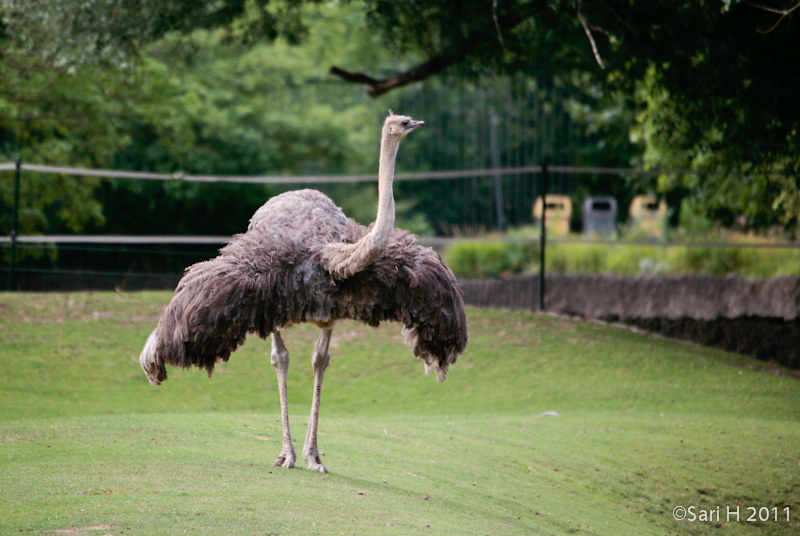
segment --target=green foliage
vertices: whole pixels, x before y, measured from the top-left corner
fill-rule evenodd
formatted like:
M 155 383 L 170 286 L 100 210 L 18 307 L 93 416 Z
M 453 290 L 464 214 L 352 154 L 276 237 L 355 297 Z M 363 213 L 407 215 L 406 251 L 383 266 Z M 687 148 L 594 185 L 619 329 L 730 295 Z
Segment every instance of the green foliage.
M 29 123 L 8 121 L 5 158 L 9 160 L 22 148 L 25 163 L 65 164 L 152 171 L 219 175 L 375 173 L 380 120 L 389 104 L 372 102 L 351 87 L 327 83 L 308 83 L 326 78 L 328 64 L 345 62 L 351 55 L 372 66 L 388 61 L 374 34 L 363 26 L 361 4 L 304 6 L 301 10 L 302 23 L 313 29 L 299 45 L 282 35 L 271 41 L 242 42 L 230 39 L 230 28 L 197 30 L 186 35 L 172 32 L 144 48 L 134 72 L 112 73 L 85 65 L 72 74 L 37 66 L 42 83 L 57 83 L 61 92 L 50 93 L 41 103 L 42 110 L 80 103 L 86 119 L 79 125 L 68 116 L 49 116 L 48 128 L 59 131 L 61 155 L 45 149 L 54 141 L 49 133 L 35 141 Z M 51 175 L 24 174 L 22 228 L 39 232 L 77 231 L 129 234 L 230 234 L 242 231 L 254 210 L 273 195 L 298 185 L 275 187 L 240 185 L 63 178 L 63 186 Z M 450 196 L 452 185 L 441 181 L 439 191 L 417 183 L 398 183 L 397 225 L 427 236 L 437 231 L 428 221 L 470 201 Z M 375 186 L 368 183 L 351 185 L 313 185 L 332 197 L 350 216 L 365 224 L 375 219 Z M 427 139 L 425 130 L 417 136 L 421 142 L 402 151 L 398 164 L 401 172 Z M 35 86 L 31 81 L 7 105 L 16 110 L 24 92 Z M 0 213 L 2 229 L 10 228 L 10 211 Z M 3 199 L 11 199 L 10 185 L 3 182 Z M 39 204 L 35 215 L 27 208 L 34 198 Z M 449 197 L 445 210 L 440 200 Z M 451 148 L 443 158 L 454 156 Z
M 632 191 L 656 187 L 674 201 L 691 196 L 704 216 L 728 226 L 737 221 L 748 228 L 766 229 L 776 225 L 798 233 L 800 105 L 789 90 L 797 86 L 796 62 L 784 52 L 800 48 L 791 17 L 775 25 L 779 15 L 755 4 L 729 0 L 578 3 L 563 1 L 496 2 L 488 9 L 485 1 L 435 2 L 371 0 L 324 3 L 314 0 L 225 0 L 201 5 L 187 0 L 64 0 L 55 4 L 41 0 L 1 0 L 0 5 L 0 68 L 5 90 L 0 97 L 0 153 L 7 161 L 21 153 L 26 161 L 221 174 L 336 172 L 369 166 L 374 138 L 370 128 L 380 106 L 362 101 L 339 107 L 320 105 L 307 81 L 325 77 L 331 65 L 367 72 L 404 71 L 403 81 L 436 76 L 445 70 L 457 78 L 479 83 L 463 88 L 479 99 L 487 75 L 546 72 L 559 99 L 544 102 L 552 132 L 525 132 L 538 157 L 553 149 L 537 145 L 539 138 L 556 138 L 562 105 L 584 127 L 592 143 L 576 144 L 568 158 L 577 164 L 686 168 L 705 173 L 635 179 L 629 184 L 600 177 L 588 178 L 576 193 L 579 200 L 591 193 L 613 194 L 624 206 Z M 34 184 L 34 214 L 26 214 L 27 224 L 38 232 L 95 228 L 120 213 L 104 211 L 93 195 L 97 182 L 66 178 L 52 193 Z M 442 233 L 467 195 L 442 181 L 424 195 L 419 184 L 403 184 L 397 189 L 417 201 L 408 216 Z M 419 135 L 417 143 L 426 146 L 431 167 L 488 166 L 482 139 L 470 139 L 459 146 Z M 453 110 L 435 119 L 442 122 L 463 115 L 467 126 L 490 121 L 453 96 Z M 492 210 L 488 185 L 472 186 L 474 210 Z M 606 69 L 600 70 L 581 18 L 585 19 Z M 278 89 L 297 91 L 293 98 L 280 99 Z M 437 212 L 436 203 L 447 194 L 453 199 Z M 0 192 L 2 208 L 8 207 L 8 188 Z M 522 113 L 536 103 L 513 104 Z M 564 95 L 564 87 L 577 87 L 577 94 Z M 488 92 L 485 102 L 503 98 Z
M 800 274 L 800 250 L 762 249 L 760 250 L 746 250 L 742 252 L 744 258 L 742 263 L 746 268 L 746 274 L 753 277 L 794 276 Z
M 538 254 L 538 248 L 534 243 L 514 242 L 507 243 L 495 242 L 458 242 L 448 246 L 443 255 L 443 259 L 457 276 L 468 277 L 499 277 L 524 271 Z
M 723 247 L 711 248 L 689 248 L 679 247 L 671 249 L 667 256 L 671 271 L 679 273 L 702 273 L 719 276 L 740 273 L 743 268 L 743 256 L 740 249 Z
M 454 244 L 448 247 L 443 259 L 458 276 L 473 277 L 492 276 L 496 277 L 508 269 L 510 262 L 505 254 L 506 248 L 504 243 L 471 243 L 465 242 Z
M 114 85 L 113 77 L 88 67 L 82 78 L 46 69 L 40 70 L 37 64 L 23 57 L 19 64 L 0 61 L 0 74 L 4 90 L 0 95 L 0 160 L 11 161 L 19 155 L 25 163 L 69 163 L 81 167 L 94 167 L 108 162 L 121 135 L 114 119 L 121 106 L 108 96 L 107 90 Z M 103 223 L 102 208 L 93 195 L 100 181 L 95 179 L 25 172 L 20 192 L 19 230 L 27 234 L 78 232 L 88 225 Z M 14 181 L 9 173 L 3 175 L 9 179 L 0 181 L 0 233 L 6 234 L 10 231 Z M 103 101 L 107 106 L 97 107 Z
M 87 64 L 70 73 L 40 64 L 22 66 L 10 61 L 0 62 L 12 91 L 0 96 L 0 105 L 10 112 L 0 116 L 0 159 L 7 161 L 22 153 L 23 162 L 218 175 L 269 175 L 341 172 L 371 164 L 377 167 L 374 151 L 379 133 L 375 119 L 383 114 L 363 97 L 338 110 L 316 99 L 316 88 L 302 85 L 308 79 L 324 75 L 327 63 L 340 52 L 334 36 L 350 52 L 363 51 L 366 57 L 378 55 L 366 31 L 357 31 L 353 6 L 305 8 L 303 20 L 312 20 L 316 32 L 298 48 L 283 38 L 244 46 L 228 39 L 229 30 L 198 30 L 187 36 L 172 33 L 147 48 L 133 72 L 106 72 Z M 25 234 L 85 231 L 130 234 L 229 234 L 242 231 L 253 211 L 271 196 L 287 188 L 174 182 L 167 183 L 63 177 L 25 172 L 22 184 L 20 227 Z M 0 182 L 0 206 L 11 208 L 11 181 Z M 10 230 L 10 210 L 0 210 L 0 233 Z M 333 200 L 345 204 L 352 190 L 340 197 L 333 187 Z M 374 185 L 358 185 L 356 192 L 374 191 Z M 49 111 L 72 108 L 74 115 Z M 424 222 L 417 221 L 416 229 L 425 230 Z
M 600 245 L 586 245 L 582 247 L 572 249 L 568 254 L 567 250 L 557 245 L 552 251 L 548 247 L 546 258 L 547 267 L 552 270 L 557 272 L 576 273 L 603 273 L 607 264 L 608 247 Z M 548 256 L 552 258 L 548 260 Z
M 783 249 L 779 248 L 762 248 L 742 249 L 720 246 L 718 247 L 674 247 L 667 250 L 664 259 L 669 268 L 669 272 L 678 274 L 689 273 L 699 273 L 715 275 L 736 274 L 749 277 L 772 277 L 786 275 L 800 275 L 800 251 L 792 248 Z
M 681 205 L 679 215 L 679 224 L 675 232 L 688 239 L 706 239 L 714 235 L 717 227 L 714 221 L 709 218 L 700 203 L 696 198 L 690 198 L 684 200 Z
M 700 274 L 723 276 L 732 274 L 747 277 L 773 277 L 787 275 L 800 275 L 800 248 L 782 247 L 770 240 L 741 236 L 724 239 L 707 219 L 693 211 L 691 201 L 681 217 L 694 225 L 671 238 L 709 245 L 682 245 L 678 242 L 654 242 L 645 234 L 637 234 L 634 227 L 628 228 L 624 239 L 614 244 L 572 243 L 548 242 L 545 259 L 547 272 L 563 274 L 609 274 L 626 276 L 649 275 L 677 275 Z M 443 259 L 459 277 L 502 277 L 513 274 L 538 272 L 540 258 L 536 228 L 529 227 L 511 231 L 501 238 L 518 242 L 491 242 L 491 235 L 481 242 L 456 242 L 447 246 L 443 253 Z M 708 234 L 701 234 L 706 229 L 712 229 Z
M 334 110 L 327 104 L 314 101 L 312 92 L 300 89 L 301 82 L 321 72 L 320 59 L 314 60 L 314 41 L 299 51 L 280 40 L 272 44 L 258 44 L 247 48 L 225 42 L 223 33 L 199 31 L 186 38 L 174 36 L 152 47 L 145 74 L 139 81 L 146 84 L 145 91 L 152 99 L 153 107 L 144 109 L 139 124 L 133 123 L 134 135 L 128 158 L 137 166 L 158 166 L 170 170 L 181 169 L 186 172 L 212 174 L 277 174 L 310 173 L 320 169 L 340 170 L 347 164 L 363 162 L 366 157 L 358 142 L 363 140 L 368 111 L 356 103 L 348 109 Z M 296 94 L 289 98 L 285 88 L 297 88 Z M 190 49 L 200 51 L 189 56 Z
M 619 226 L 619 238 L 628 242 L 642 242 L 663 241 L 667 238 L 665 232 L 667 228 L 667 216 L 663 216 L 647 222 L 643 225 L 641 221 L 637 221 L 632 218 L 625 223 Z
M 721 276 L 733 274 L 748 277 L 773 277 L 783 275 L 800 275 L 800 250 L 793 248 L 745 248 L 727 247 L 722 243 L 716 246 L 642 245 L 621 243 L 617 245 L 563 244 L 548 244 L 546 255 L 547 270 L 552 273 L 590 273 L 624 275 L 671 275 L 704 274 Z M 529 271 L 538 270 L 537 265 L 527 266 Z
M 631 130 L 632 139 L 647 148 L 638 161 L 646 167 L 655 168 L 690 169 L 695 172 L 679 175 L 663 175 L 658 177 L 657 186 L 661 192 L 689 198 L 694 214 L 729 227 L 735 225 L 743 228 L 763 230 L 778 225 L 794 235 L 798 232 L 798 209 L 800 205 L 800 192 L 795 181 L 791 176 L 797 163 L 777 153 L 770 158 L 765 148 L 763 153 L 743 155 L 748 149 L 744 141 L 737 146 L 730 146 L 730 135 L 725 130 L 734 130 L 731 125 L 709 125 L 706 132 L 696 133 L 698 122 L 694 117 L 687 117 L 680 99 L 674 98 L 657 80 L 656 69 L 651 69 L 636 91 L 643 108 Z M 701 137 L 703 141 L 691 142 L 695 137 Z
M 609 271 L 608 267 L 612 256 L 607 246 L 599 245 L 580 245 L 576 247 L 568 244 L 548 244 L 545 259 L 547 272 L 552 273 L 605 273 Z M 615 263 L 615 267 L 624 271 L 626 267 L 622 267 Z
M 608 247 L 607 266 L 604 270 L 599 270 L 598 273 L 608 273 L 627 276 L 638 275 L 647 275 L 660 274 L 665 271 L 666 265 L 662 258 L 663 254 L 662 248 L 655 246 L 632 246 L 620 245 Z
M 676 4 L 668 1 L 633 2 L 626 0 L 578 3 L 556 2 L 496 3 L 492 18 L 485 16 L 485 4 L 481 1 L 426 3 L 369 0 L 369 17 L 390 45 L 402 51 L 412 51 L 459 69 L 459 73 L 512 72 L 537 68 L 571 81 L 583 89 L 584 99 L 569 103 L 573 114 L 591 128 L 602 128 L 602 142 L 581 152 L 587 158 L 658 168 L 690 169 L 707 173 L 659 177 L 660 191 L 677 200 L 688 195 L 696 196 L 706 215 L 728 226 L 741 216 L 747 229 L 765 229 L 777 224 L 794 233 L 798 232 L 799 193 L 795 178 L 800 167 L 800 103 L 781 88 L 797 87 L 795 61 L 784 53 L 800 46 L 795 20 L 780 16 L 780 6 L 766 6 L 729 0 L 708 0 Z M 640 189 L 655 186 L 649 177 L 640 177 L 633 185 Z M 596 56 L 585 32 L 591 32 L 598 51 Z M 420 27 L 423 38 L 405 28 Z M 598 59 L 604 63 L 604 71 L 595 66 Z M 586 28 L 579 22 L 579 14 L 587 21 Z M 430 65 L 422 63 L 412 74 Z M 680 20 L 681 24 L 663 23 Z
M 655 242 L 646 234 L 637 234 L 634 226 L 625 229 L 625 238 L 613 244 L 584 242 L 580 243 L 548 242 L 545 259 L 547 273 L 574 274 L 610 274 L 623 276 L 704 274 L 722 276 L 733 274 L 745 277 L 772 277 L 788 275 L 800 275 L 800 248 L 782 247 L 772 239 L 741 235 L 723 236 L 709 220 L 697 213 L 693 201 L 688 201 L 681 213 L 682 221 L 689 225 L 670 236 L 670 241 Z M 446 247 L 442 257 L 457 275 L 464 277 L 501 277 L 512 274 L 539 272 L 538 230 L 532 227 L 524 227 L 509 232 L 501 237 L 519 242 L 491 242 L 491 235 L 481 242 L 456 242 Z M 708 245 L 680 245 L 682 241 Z
M 0 0 L 1 27 L 0 37 L 12 38 L 24 53 L 34 53 L 53 67 L 75 69 L 85 65 L 99 64 L 117 68 L 126 68 L 136 61 L 145 45 L 173 31 L 190 32 L 196 29 L 222 28 L 230 39 L 242 41 L 273 39 L 281 34 L 291 41 L 296 41 L 307 32 L 299 12 L 304 4 L 315 4 L 314 0 L 297 1 L 237 0 L 198 3 L 191 0 L 64 0 L 54 3 L 47 0 Z

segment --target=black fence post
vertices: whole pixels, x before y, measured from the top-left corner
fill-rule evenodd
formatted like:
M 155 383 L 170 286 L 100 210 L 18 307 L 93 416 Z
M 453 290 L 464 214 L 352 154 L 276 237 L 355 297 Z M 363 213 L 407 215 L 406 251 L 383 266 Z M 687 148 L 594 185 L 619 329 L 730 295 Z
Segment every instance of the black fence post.
M 549 173 L 548 171 L 549 159 L 546 158 L 542 164 L 542 168 L 540 186 L 540 196 L 542 203 L 542 209 L 540 225 L 540 251 L 539 296 L 539 311 L 545 311 L 545 260 L 546 238 L 546 223 L 545 225 L 547 203 L 546 198 L 548 187 Z
M 497 224 L 498 231 L 505 231 L 505 222 L 504 211 L 505 213 L 503 194 L 503 175 L 495 175 L 493 178 L 493 183 Z M 501 169 L 501 158 L 499 145 L 497 137 L 497 125 L 500 119 L 491 108 L 490 119 L 490 148 L 492 168 L 497 169 Z
M 10 240 L 10 256 L 8 282 L 8 290 L 11 291 L 14 289 L 14 273 L 17 237 L 18 210 L 21 167 L 21 157 L 17 157 L 15 164 L 14 191 L 13 196 L 12 221 Z

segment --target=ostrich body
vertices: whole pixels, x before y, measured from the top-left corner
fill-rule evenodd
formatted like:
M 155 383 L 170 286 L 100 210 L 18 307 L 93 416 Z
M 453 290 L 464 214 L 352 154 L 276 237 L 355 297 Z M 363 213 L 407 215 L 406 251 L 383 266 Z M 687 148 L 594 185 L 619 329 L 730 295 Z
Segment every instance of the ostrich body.
M 172 300 L 145 345 L 139 360 L 151 384 L 159 384 L 167 378 L 165 365 L 205 368 L 210 376 L 218 360 L 227 361 L 231 353 L 242 344 L 249 333 L 272 338 L 271 361 L 278 379 L 283 432 L 283 448 L 274 465 L 292 468 L 296 460 L 290 432 L 286 386 L 289 356 L 280 332 L 296 323 L 315 323 L 321 331 L 312 354 L 314 387 L 310 421 L 302 454 L 310 469 L 325 472 L 316 444 L 322 380 L 330 359 L 329 344 L 335 321 L 350 318 L 376 327 L 382 321 L 399 321 L 415 355 L 424 362 L 426 372 L 434 371 L 442 382 L 450 365 L 455 363 L 467 345 L 467 324 L 461 292 L 453 273 L 433 250 L 416 245 L 414 234 L 394 228 L 394 202 L 392 188 L 395 159 L 401 138 L 424 123 L 389 113 L 382 130 L 379 170 L 379 206 L 376 220 L 368 229 L 347 217 L 326 195 L 314 190 L 291 191 L 272 198 L 254 213 L 246 232 L 235 236 L 216 258 L 190 266 L 179 283 Z

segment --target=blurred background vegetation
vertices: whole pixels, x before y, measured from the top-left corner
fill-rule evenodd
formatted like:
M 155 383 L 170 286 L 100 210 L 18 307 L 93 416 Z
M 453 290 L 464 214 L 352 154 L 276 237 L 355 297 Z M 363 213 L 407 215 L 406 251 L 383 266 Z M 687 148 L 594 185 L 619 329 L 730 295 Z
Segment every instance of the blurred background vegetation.
M 699 274 L 722 276 L 734 274 L 746 277 L 758 277 L 762 278 L 800 274 L 800 248 L 759 247 L 759 243 L 750 242 L 751 247 L 736 247 L 736 243 L 721 243 L 705 245 L 656 244 L 626 243 L 622 241 L 614 245 L 585 243 L 548 243 L 545 264 L 547 273 L 573 274 L 606 274 L 624 276 L 649 275 L 676 275 Z M 535 240 L 527 243 L 487 242 L 458 242 L 447 247 L 444 252 L 444 259 L 457 275 L 464 277 L 503 277 L 514 274 L 538 272 L 540 267 L 539 248 Z
M 380 121 L 388 108 L 426 120 L 426 126 L 401 150 L 398 171 L 477 169 L 551 164 L 688 170 L 679 174 L 554 175 L 550 190 L 570 194 L 577 208 L 588 195 L 613 195 L 620 204 L 620 236 L 636 241 L 636 226 L 627 223 L 627 206 L 635 194 L 652 192 L 668 202 L 671 231 L 661 239 L 726 241 L 732 228 L 739 240 L 794 239 L 800 212 L 800 104 L 796 98 L 800 83 L 800 37 L 790 1 L 776 0 L 765 9 L 735 0 L 657 1 L 644 3 L 550 0 L 417 2 L 413 0 L 229 0 L 199 4 L 186 0 L 63 0 L 0 0 L 0 160 L 83 167 L 219 175 L 375 174 Z M 74 177 L 28 172 L 24 176 L 19 233 L 160 234 L 227 235 L 243 230 L 252 212 L 269 197 L 294 186 L 210 184 Z M 471 236 L 506 230 L 502 237 L 533 238 L 531 208 L 539 187 L 534 174 L 517 174 L 500 179 L 503 203 L 499 210 L 493 178 L 397 182 L 398 224 L 422 235 Z M 554 270 L 671 273 L 695 268 L 710 273 L 797 273 L 797 255 L 785 250 L 770 252 L 776 262 L 746 261 L 751 253 L 725 248 L 665 249 L 634 256 L 630 246 L 602 250 L 564 244 L 555 248 L 549 262 Z M 447 255 L 461 273 L 504 274 L 536 269 L 535 245 L 510 244 L 455 245 Z M 368 183 L 320 186 L 349 214 L 365 224 L 374 218 L 375 188 Z M 10 233 L 13 182 L 7 172 L 0 184 L 0 234 Z M 571 228 L 581 228 L 581 210 L 574 210 Z

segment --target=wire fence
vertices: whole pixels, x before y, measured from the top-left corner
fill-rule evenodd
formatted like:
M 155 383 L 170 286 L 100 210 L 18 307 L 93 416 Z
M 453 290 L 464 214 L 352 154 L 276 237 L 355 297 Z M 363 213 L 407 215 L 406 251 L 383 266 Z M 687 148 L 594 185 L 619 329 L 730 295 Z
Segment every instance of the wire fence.
M 219 249 L 229 241 L 230 236 L 162 235 L 158 236 L 105 235 L 18 235 L 14 224 L 10 236 L 0 236 L 0 251 L 2 255 L 0 277 L 7 281 L 7 290 L 152 289 L 173 289 L 186 266 L 214 257 Z M 217 176 L 135 172 L 35 165 L 19 163 L 0 164 L 0 171 L 14 170 L 18 182 L 22 173 L 54 173 L 76 177 L 112 177 L 116 179 L 169 181 L 192 181 L 212 183 L 243 183 L 297 185 L 346 183 L 376 181 L 375 175 L 314 175 L 294 177 L 274 176 Z M 537 165 L 512 168 L 453 170 L 398 174 L 396 180 L 400 183 L 408 181 L 448 181 L 456 183 L 489 177 L 510 177 L 521 175 L 533 177 L 531 188 L 540 192 L 551 181 L 543 180 L 548 174 L 577 176 L 603 174 L 617 176 L 636 174 L 686 174 L 687 170 L 646 170 L 569 166 L 549 166 L 546 170 Z M 420 243 L 440 250 L 458 242 L 540 243 L 543 256 L 545 243 L 617 246 L 657 246 L 662 247 L 798 249 L 800 243 L 779 243 L 745 244 L 709 242 L 677 243 L 645 241 L 622 242 L 614 239 L 589 239 L 549 236 L 546 241 L 541 239 L 546 233 L 538 236 L 517 237 L 506 235 L 486 236 L 420 236 Z
M 478 238 L 487 232 L 533 226 L 535 219 L 532 208 L 542 193 L 570 195 L 577 208 L 570 223 L 573 228 L 581 222 L 580 205 L 587 194 L 615 196 L 620 206 L 628 206 L 634 193 L 630 179 L 700 173 L 692 170 L 647 170 L 615 167 L 575 166 L 575 162 L 594 162 L 593 154 L 609 152 L 597 129 L 575 119 L 569 108 L 590 104 L 584 91 L 544 73 L 474 82 L 447 79 L 416 84 L 393 93 L 390 104 L 385 98 L 371 101 L 360 87 L 330 79 L 310 81 L 265 95 L 271 109 L 302 117 L 309 103 L 320 103 L 339 115 L 356 107 L 382 117 L 387 107 L 426 120 L 426 127 L 406 141 L 398 161 L 395 189 L 399 223 L 425 222 L 416 231 L 422 243 L 440 249 L 461 241 L 535 242 L 544 256 L 546 243 L 579 242 L 575 239 L 538 236 L 516 237 L 498 234 L 493 238 Z M 293 176 L 204 173 L 167 168 L 152 172 L 152 162 L 131 151 L 122 151 L 115 159 L 119 166 L 130 170 L 41 165 L 27 162 L 0 163 L 0 176 L 14 178 L 14 201 L 4 194 L 0 205 L 14 208 L 9 236 L 0 236 L 0 289 L 33 290 L 96 288 L 173 288 L 185 267 L 213 256 L 229 239 L 231 233 L 243 231 L 254 206 L 285 190 L 312 185 L 344 206 L 348 214 L 362 220 L 374 217 L 374 197 L 362 195 L 377 178 L 368 159 L 356 158 L 346 164 L 310 158 Z M 100 184 L 94 194 L 106 210 L 137 213 L 137 203 L 161 204 L 168 196 L 172 205 L 157 207 L 164 224 L 147 227 L 163 236 L 140 236 L 146 232 L 122 220 L 105 235 L 23 235 L 16 223 L 18 210 L 30 209 L 31 200 L 43 194 L 42 181 L 58 181 L 62 190 L 89 180 Z M 184 210 L 180 202 L 205 195 L 213 202 Z M 194 225 L 228 220 L 225 236 L 199 236 L 221 233 L 219 225 Z M 409 198 L 415 201 L 402 215 L 400 203 Z M 594 240 L 586 243 L 615 245 L 619 242 Z M 238 163 L 233 169 L 251 169 L 248 162 Z M 0 213 L 0 223 L 6 228 L 8 218 Z M 708 244 L 709 247 L 735 247 L 728 244 Z M 188 169 L 201 164 L 182 161 Z M 54 213 L 57 201 L 46 209 Z M 761 247 L 797 247 L 790 244 Z M 169 197 L 177 190 L 185 195 Z

